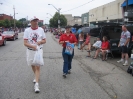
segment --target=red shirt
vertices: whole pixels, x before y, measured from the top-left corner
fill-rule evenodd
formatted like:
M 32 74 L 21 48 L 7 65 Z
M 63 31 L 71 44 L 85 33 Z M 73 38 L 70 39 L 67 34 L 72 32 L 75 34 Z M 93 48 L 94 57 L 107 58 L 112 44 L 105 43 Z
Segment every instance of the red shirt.
M 101 47 L 101 49 L 105 50 L 109 49 L 109 42 L 107 41 L 103 41 Z
M 90 41 L 90 36 L 88 36 L 86 37 L 86 41 L 85 42 L 87 46 Z
M 60 37 L 59 42 L 62 41 L 69 41 L 71 43 L 75 43 L 76 42 L 77 44 L 77 40 L 74 34 L 70 33 L 68 37 L 66 33 L 64 35 L 63 33 Z M 66 46 L 66 42 L 64 42 L 62 46 L 65 48 Z

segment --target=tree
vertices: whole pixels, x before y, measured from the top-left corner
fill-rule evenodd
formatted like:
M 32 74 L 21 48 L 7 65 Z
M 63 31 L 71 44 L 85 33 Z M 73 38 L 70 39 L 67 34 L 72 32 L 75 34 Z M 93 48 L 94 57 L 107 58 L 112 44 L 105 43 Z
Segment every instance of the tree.
M 14 27 L 14 20 L 10 20 L 11 27 Z
M 23 26 L 23 23 L 19 21 L 16 21 L 16 27 L 20 28 L 21 27 Z
M 18 20 L 23 23 L 24 22 L 26 21 L 26 18 L 22 18 Z
M 0 20 L 0 27 L 11 28 L 9 27 L 14 27 L 14 20 L 10 20 L 6 19 L 4 20 Z M 16 26 L 16 27 L 20 28 L 21 27 L 27 27 L 27 22 L 25 18 L 20 19 L 19 21 L 17 20 L 15 20 Z
M 64 15 L 61 14 L 60 16 L 58 12 L 56 12 L 54 16 L 52 16 L 54 17 L 50 19 L 49 24 L 50 22 L 50 27 L 58 27 L 58 19 L 60 19 L 60 26 L 63 27 L 67 25 L 67 20 Z
M 26 18 L 22 18 L 18 20 L 20 23 L 18 23 L 18 28 L 19 26 L 23 27 L 27 27 L 28 25 L 28 20 L 27 22 Z
M 43 25 L 43 23 L 42 22 L 38 22 L 39 27 L 42 27 Z
M 54 24 L 53 22 L 53 18 L 51 18 L 49 22 L 50 23 L 50 27 L 54 27 L 53 23 Z
M 10 21 L 7 19 L 4 20 L 5 26 L 3 27 L 9 28 L 11 25 Z
M 6 26 L 5 25 L 4 20 L 0 20 L 0 27 Z

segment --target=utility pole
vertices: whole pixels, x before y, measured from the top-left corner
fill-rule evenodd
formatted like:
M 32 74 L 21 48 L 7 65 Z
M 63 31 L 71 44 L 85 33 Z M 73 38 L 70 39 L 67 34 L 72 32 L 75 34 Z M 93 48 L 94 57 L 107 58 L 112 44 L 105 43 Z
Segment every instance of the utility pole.
M 57 9 L 54 5 L 50 4 L 47 5 L 52 5 L 58 12 L 59 13 L 58 20 L 58 29 L 60 29 L 60 12 L 61 8 Z
M 14 32 L 15 30 L 16 25 L 15 22 L 15 7 L 13 5 L 14 13 Z
M 58 27 L 60 30 L 60 9 L 58 9 L 59 16 L 58 17 Z

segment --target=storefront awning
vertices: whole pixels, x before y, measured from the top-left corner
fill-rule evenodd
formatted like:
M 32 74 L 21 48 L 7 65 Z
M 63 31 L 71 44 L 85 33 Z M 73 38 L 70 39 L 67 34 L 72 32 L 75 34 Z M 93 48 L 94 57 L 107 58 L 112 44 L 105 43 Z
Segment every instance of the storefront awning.
M 133 4 L 133 0 L 128 0 L 128 5 L 132 5 Z M 126 6 L 126 0 L 125 0 L 123 4 L 120 6 L 122 7 Z

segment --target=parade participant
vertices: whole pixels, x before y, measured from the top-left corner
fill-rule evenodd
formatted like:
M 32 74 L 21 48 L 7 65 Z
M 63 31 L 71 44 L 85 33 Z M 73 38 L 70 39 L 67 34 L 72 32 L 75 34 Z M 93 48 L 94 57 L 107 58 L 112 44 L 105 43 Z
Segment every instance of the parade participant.
M 24 32 L 24 37 L 23 35 L 24 40 L 24 44 L 27 48 L 27 62 L 29 66 L 31 66 L 35 76 L 35 79 L 32 81 L 35 83 L 34 87 L 35 93 L 39 93 L 40 92 L 39 88 L 39 84 L 40 70 L 40 66 L 32 65 L 32 63 L 34 59 L 35 52 L 38 50 L 41 51 L 42 57 L 43 59 L 43 52 L 42 48 L 44 43 L 46 43 L 46 37 L 44 31 L 41 27 L 38 27 L 38 21 L 39 19 L 35 17 L 30 20 L 31 26 L 32 27 L 27 28 Z M 38 45 L 39 49 L 37 49 L 37 47 Z
M 66 28 L 66 33 L 62 35 L 61 36 L 59 40 L 59 44 L 62 44 L 63 48 L 62 51 L 63 61 L 64 59 L 63 68 L 63 77 L 66 78 L 68 73 L 69 75 L 71 72 L 71 70 L 72 66 L 71 65 L 74 54 L 74 50 L 73 49 L 72 55 L 69 55 L 65 53 L 66 45 L 67 42 L 72 43 L 75 45 L 77 44 L 77 40 L 74 34 L 70 33 L 70 30 L 71 28 L 72 27 L 68 26 Z

